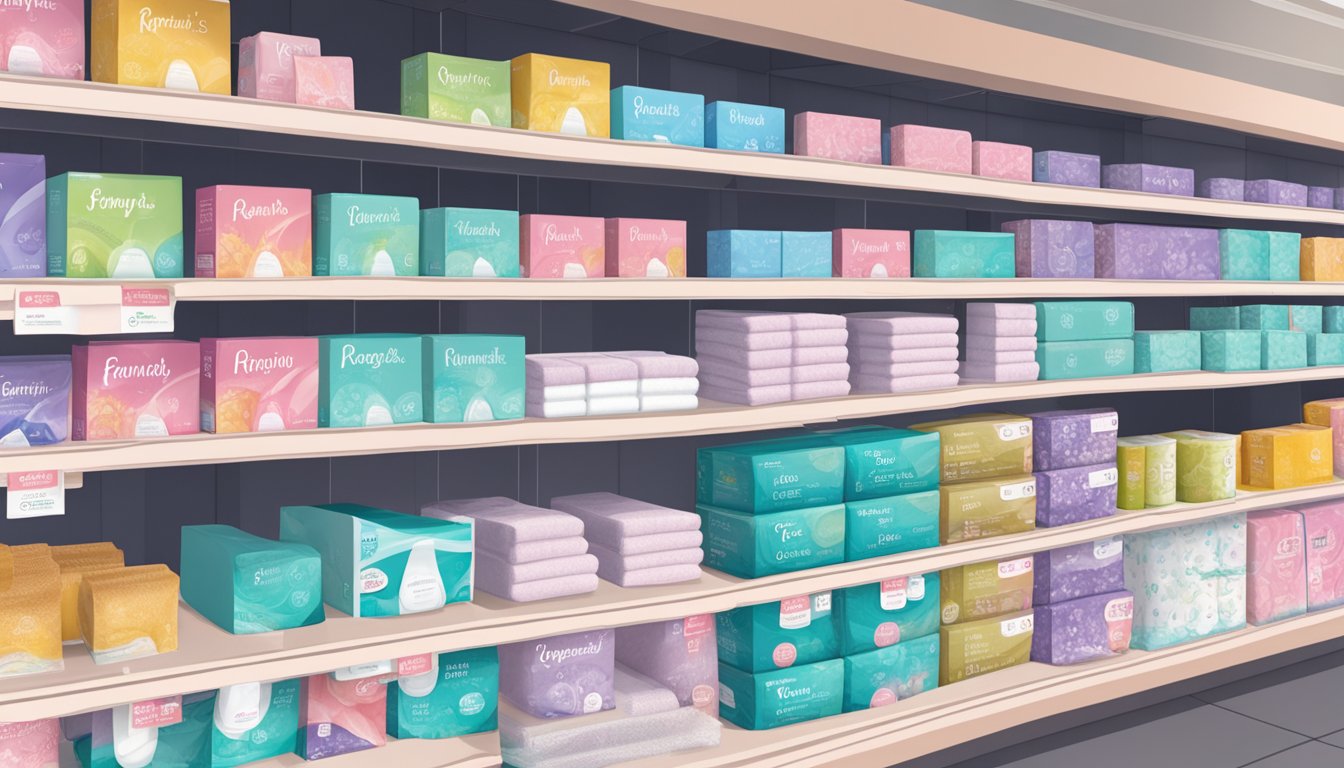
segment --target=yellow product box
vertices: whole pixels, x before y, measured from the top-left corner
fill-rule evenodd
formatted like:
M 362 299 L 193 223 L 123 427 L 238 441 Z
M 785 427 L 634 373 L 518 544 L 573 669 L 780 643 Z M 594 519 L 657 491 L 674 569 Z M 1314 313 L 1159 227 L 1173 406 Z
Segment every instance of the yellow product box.
M 971 415 L 952 419 L 914 425 L 910 429 L 940 433 L 941 449 L 941 481 L 946 484 L 1029 473 L 1032 469 L 1032 422 L 1030 418 L 1008 414 L 991 413 Z
M 1307 424 L 1294 424 L 1279 427 L 1251 430 L 1242 433 L 1242 442 L 1246 484 L 1255 488 L 1276 489 L 1297 487 L 1328 482 L 1333 479 L 1332 431 L 1330 427 Z
M 511 65 L 512 127 L 537 131 L 607 138 L 610 134 L 610 65 L 605 63 L 530 53 L 513 59 Z
M 5 661 L 0 667 L 0 677 L 27 675 L 63 669 L 61 627 L 61 590 L 59 569 L 46 552 L 33 547 L 6 547 L 0 544 L 0 628 L 0 657 Z
M 78 601 L 79 587 L 85 573 L 124 568 L 124 553 L 109 541 L 96 543 L 51 547 L 51 556 L 60 569 L 62 638 L 66 644 L 82 642 L 78 618 Z
M 179 577 L 164 565 L 157 564 L 86 572 L 79 586 L 77 609 L 80 632 L 96 664 L 113 663 L 178 650 L 178 611 Z M 57 608 L 59 618 L 59 594 Z
M 99 82 L 228 95 L 231 91 L 230 0 L 92 0 L 90 29 L 91 47 L 90 63 L 91 79 Z
M 1117 441 L 1117 463 L 1118 475 L 1117 508 L 1125 510 L 1138 510 L 1145 509 L 1146 448 L 1142 445 L 1128 444 L 1121 439 Z
M 990 672 L 1025 663 L 1030 659 L 1035 617 L 1030 609 L 1007 615 L 940 628 L 940 666 L 939 685 L 946 685 Z
M 1036 526 L 1036 503 L 1035 476 L 1027 474 L 989 480 L 941 485 L 939 489 L 941 497 L 940 538 L 942 545 L 1034 530 Z
M 1300 280 L 1305 281 L 1344 281 L 1344 238 L 1324 237 L 1304 237 L 1301 242 L 1300 261 Z
M 1034 584 L 1034 556 L 1028 555 L 1024 557 L 961 566 L 943 571 L 940 578 L 942 624 L 952 624 L 988 618 L 1031 608 Z

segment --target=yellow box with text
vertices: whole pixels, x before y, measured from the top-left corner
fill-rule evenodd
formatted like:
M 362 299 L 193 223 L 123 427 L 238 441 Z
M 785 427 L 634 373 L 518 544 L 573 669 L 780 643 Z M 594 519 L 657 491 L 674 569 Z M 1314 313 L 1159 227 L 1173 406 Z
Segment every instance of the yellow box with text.
M 610 137 L 610 65 L 606 63 L 529 53 L 513 59 L 511 65 L 512 124 L 514 128 L 582 136 Z
M 1270 489 L 1290 488 L 1327 482 L 1333 480 L 1332 428 L 1306 424 L 1294 424 L 1285 426 L 1251 430 L 1243 433 L 1242 445 L 1246 484 L 1252 487 Z
M 99 82 L 228 95 L 231 91 L 230 0 L 93 0 L 91 10 L 91 44 L 90 65 L 91 79 Z

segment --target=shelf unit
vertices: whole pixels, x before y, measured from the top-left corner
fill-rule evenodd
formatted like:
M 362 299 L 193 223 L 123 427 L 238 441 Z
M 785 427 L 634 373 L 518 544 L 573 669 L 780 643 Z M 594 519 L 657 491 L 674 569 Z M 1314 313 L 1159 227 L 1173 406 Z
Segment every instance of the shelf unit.
M 501 764 L 498 732 L 490 732 L 462 737 L 436 740 L 398 740 L 390 738 L 387 744 L 376 752 L 380 765 L 395 765 L 404 768 L 495 768 Z M 322 766 L 334 768 L 368 768 L 371 752 L 363 751 L 323 759 Z M 294 753 L 282 756 L 248 764 L 249 768 L 300 768 L 310 763 Z M 61 755 L 60 768 L 79 768 L 80 764 L 67 741 Z

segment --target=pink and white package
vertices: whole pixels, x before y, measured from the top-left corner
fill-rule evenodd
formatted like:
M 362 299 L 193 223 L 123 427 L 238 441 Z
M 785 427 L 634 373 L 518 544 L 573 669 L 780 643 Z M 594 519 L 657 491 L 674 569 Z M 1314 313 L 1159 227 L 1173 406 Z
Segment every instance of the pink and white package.
M 53 718 L 31 722 L 0 723 L 0 766 L 7 768 L 57 768 L 59 761 L 60 728 L 58 719 Z
M 72 440 L 125 439 L 199 433 L 200 352 L 198 342 L 169 340 L 128 342 L 95 341 L 73 347 Z
M 926 170 L 970 174 L 973 170 L 971 133 L 964 131 L 909 124 L 893 126 L 890 132 L 890 165 L 908 167 Z
M 623 627 L 616 629 L 617 659 L 621 664 L 654 680 L 675 693 L 681 706 L 693 706 L 714 717 L 718 717 L 718 660 L 715 618 L 713 614 L 704 614 L 669 621 Z
M 1306 613 L 1308 604 L 1304 517 L 1301 512 L 1294 510 L 1267 510 L 1247 514 L 1248 557 L 1247 566 L 1247 618 L 1250 623 L 1259 625 L 1281 620 Z
M 876 119 L 815 112 L 804 112 L 794 115 L 794 155 L 817 157 L 850 162 L 881 164 L 881 121 Z
M 239 40 L 238 67 L 238 96 L 290 103 L 295 103 L 296 99 L 294 56 L 318 56 L 322 53 L 320 39 L 267 32 L 260 32 L 255 35 Z
M 972 141 L 972 171 L 973 175 L 1032 182 L 1034 150 L 1029 146 L 987 141 Z
M 317 428 L 319 382 L 318 339 L 306 337 L 265 337 L 259 338 L 201 339 L 201 384 L 200 403 L 202 431 L 216 434 L 310 429 Z
M 1304 518 L 1307 582 L 1307 608 L 1312 611 L 1344 604 L 1344 502 L 1323 502 L 1298 507 Z
M 330 674 L 308 676 L 302 679 L 298 753 L 308 761 L 384 746 L 386 741 L 387 684 L 374 677 L 340 681 Z
M 85 69 L 85 17 L 83 0 L 8 0 L 0 3 L 0 71 L 18 75 L 39 76 L 83 80 Z
M 607 218 L 605 224 L 605 274 L 610 277 L 637 278 L 686 277 L 686 221 L 657 219 Z
M 911 277 L 910 231 L 869 229 L 838 229 L 833 231 L 833 277 L 866 278 Z
M 324 56 L 308 56 L 294 55 L 293 59 L 295 74 L 295 104 L 336 109 L 355 110 L 355 87 L 353 61 L 350 57 Z

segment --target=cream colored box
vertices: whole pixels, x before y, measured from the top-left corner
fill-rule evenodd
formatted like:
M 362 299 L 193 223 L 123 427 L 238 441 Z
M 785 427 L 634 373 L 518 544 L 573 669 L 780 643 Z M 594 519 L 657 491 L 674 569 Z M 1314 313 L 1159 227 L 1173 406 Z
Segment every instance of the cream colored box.
M 231 71 L 230 2 L 225 0 L 91 0 L 91 78 L 99 82 L 228 95 L 231 91 Z

